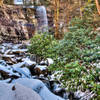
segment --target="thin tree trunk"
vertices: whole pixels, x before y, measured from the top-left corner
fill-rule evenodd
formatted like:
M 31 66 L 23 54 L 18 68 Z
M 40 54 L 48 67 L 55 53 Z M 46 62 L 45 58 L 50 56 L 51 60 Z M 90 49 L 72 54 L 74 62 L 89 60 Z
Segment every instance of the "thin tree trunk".
M 100 16 L 100 8 L 99 1 L 97 0 L 95 0 L 97 9 Z
M 0 0 L 0 6 L 3 6 L 3 0 Z
M 79 4 L 80 10 L 80 18 L 82 19 L 83 16 L 82 11 L 82 2 L 83 1 L 79 0 Z
M 59 0 L 55 0 L 55 38 L 59 38 L 59 11 L 60 1 Z

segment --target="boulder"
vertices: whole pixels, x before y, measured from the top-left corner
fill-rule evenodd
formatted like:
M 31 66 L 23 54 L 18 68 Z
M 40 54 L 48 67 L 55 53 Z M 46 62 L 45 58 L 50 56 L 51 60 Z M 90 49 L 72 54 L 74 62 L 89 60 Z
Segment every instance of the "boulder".
M 42 75 L 47 75 L 48 74 L 48 70 L 47 66 L 43 65 L 36 65 L 34 69 L 35 74 L 37 75 L 44 74 Z
M 24 67 L 25 68 L 13 67 L 13 70 L 19 73 L 20 75 L 21 73 L 21 76 L 25 78 L 25 77 L 30 78 L 31 78 L 31 74 L 28 68 Z
M 28 49 L 16 49 L 11 51 L 13 52 L 11 53 L 15 54 L 19 54 L 24 53 L 28 51 Z
M 49 66 L 54 63 L 53 59 L 49 58 L 48 57 L 45 61 L 41 61 L 40 64 L 41 65 L 45 65 Z
M 15 80 L 12 82 L 13 84 L 18 83 L 23 85 L 29 88 L 30 88 L 39 94 L 42 99 L 43 100 L 64 100 L 64 99 L 60 97 L 55 95 L 47 88 L 43 82 L 37 79 L 32 79 L 24 78 L 20 78 L 16 80 Z
M 36 64 L 36 62 L 31 60 L 27 57 L 28 58 L 24 58 L 22 59 L 25 63 L 26 67 L 29 67 L 27 68 L 33 67 L 33 69 Z
M 24 85 L 17 84 L 11 85 L 13 84 L 8 84 L 0 82 L 0 100 L 8 100 L 9 97 L 9 100 L 43 100 L 41 98 L 36 92 L 29 88 L 22 86 Z
M 20 77 L 19 73 L 15 73 L 13 72 L 11 67 L 10 66 L 6 66 L 6 67 L 2 65 L 0 65 L 0 73 L 4 79 L 11 78 L 16 78 Z
M 17 63 L 16 60 L 12 57 L 15 57 L 15 55 L 3 55 L 2 58 L 4 60 L 8 63 L 10 64 L 14 64 Z

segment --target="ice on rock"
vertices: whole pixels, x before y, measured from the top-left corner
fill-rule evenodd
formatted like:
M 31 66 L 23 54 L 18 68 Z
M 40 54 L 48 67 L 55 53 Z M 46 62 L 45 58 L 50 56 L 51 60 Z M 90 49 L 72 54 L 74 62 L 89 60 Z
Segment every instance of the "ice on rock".
M 23 67 L 25 68 L 13 67 L 13 70 L 21 74 L 23 78 L 24 77 L 25 78 L 26 77 L 31 78 L 31 74 L 29 70 L 30 69 Z
M 48 73 L 48 71 L 47 66 L 43 65 L 36 65 L 34 69 L 35 74 L 39 75 L 44 74 L 42 75 L 47 75 Z
M 28 58 L 24 58 L 23 61 L 24 61 L 26 66 L 32 66 L 36 65 L 36 62 L 34 61 L 32 61 Z
M 15 100 L 13 92 L 11 89 L 12 85 L 9 85 L 5 83 L 1 83 L 0 81 L 0 100 L 8 100 L 9 97 L 9 100 Z
M 16 49 L 14 50 L 13 48 L 12 53 L 24 53 L 28 51 L 28 49 Z
M 14 55 L 7 55 L 5 54 L 1 57 L 8 58 L 12 58 L 16 56 Z
M 53 59 L 49 58 L 47 58 L 47 61 L 46 59 L 48 66 L 49 66 L 54 63 Z
M 0 84 L 1 82 L 4 83 L 9 83 L 11 80 L 11 78 L 9 78 L 5 80 L 0 80 Z
M 20 68 L 25 66 L 25 62 L 20 62 L 22 63 L 13 64 L 12 67 L 14 68 L 15 67 L 19 67 Z
M 8 68 L 4 66 L 0 65 L 0 71 L 1 73 L 5 73 L 5 76 L 11 77 L 12 76 L 20 77 L 21 76 L 17 73 L 14 73 L 10 67 Z
M 0 65 L 6 66 L 7 64 L 4 60 L 0 60 Z
M 41 61 L 40 64 L 41 65 L 48 65 L 49 66 L 54 63 L 53 59 L 49 58 L 48 57 L 45 61 Z
M 29 69 L 25 67 L 23 68 L 21 68 L 26 74 L 28 77 L 29 79 L 31 76 L 31 74 Z
M 7 52 L 6 50 L 4 54 L 7 55 L 11 52 L 11 49 L 8 49 Z
M 31 89 L 24 86 L 20 84 L 12 84 L 0 83 L 0 100 L 42 100 L 40 96 L 34 91 Z
M 23 44 L 17 44 L 13 46 L 12 49 L 17 49 Z
M 6 51 L 6 49 L 3 45 L 1 50 L 0 50 L 2 54 Z
M 47 66 L 41 65 L 37 65 L 36 64 L 35 69 L 37 68 L 41 70 L 42 71 L 47 69 Z
M 10 48 L 12 48 L 12 43 L 3 43 L 2 46 Z
M 48 89 L 42 81 L 35 79 L 21 78 L 16 80 L 15 80 L 11 83 L 18 83 L 23 85 L 27 87 L 32 89 L 39 94 L 42 99 L 43 100 L 64 100 L 64 99 L 60 97 L 55 95 L 51 92 L 50 93 L 50 89 L 49 91 Z

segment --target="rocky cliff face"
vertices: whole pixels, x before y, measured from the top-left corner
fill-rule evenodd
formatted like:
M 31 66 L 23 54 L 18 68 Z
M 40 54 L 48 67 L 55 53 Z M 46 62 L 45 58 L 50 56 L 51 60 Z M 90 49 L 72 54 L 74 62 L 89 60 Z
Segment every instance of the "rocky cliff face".
M 32 16 L 34 16 L 34 15 L 30 16 L 26 16 L 26 12 L 25 12 L 26 10 L 21 7 L 17 6 L 7 5 L 3 5 L 5 6 L 0 7 L 0 42 L 11 42 L 11 41 L 15 43 L 19 41 L 24 40 L 31 38 L 34 34 L 35 30 L 35 25 L 34 27 L 33 21 L 29 21 L 30 18 L 31 20 L 31 16 L 33 18 Z

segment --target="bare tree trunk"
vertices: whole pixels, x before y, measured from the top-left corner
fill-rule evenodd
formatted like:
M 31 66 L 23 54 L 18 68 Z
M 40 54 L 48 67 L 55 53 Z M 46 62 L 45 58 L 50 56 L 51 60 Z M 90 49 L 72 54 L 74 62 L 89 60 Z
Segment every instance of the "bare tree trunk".
M 0 6 L 4 5 L 3 4 L 3 0 L 0 0 Z
M 99 1 L 97 0 L 95 0 L 97 9 L 100 16 L 100 8 Z
M 79 0 L 79 4 L 80 10 L 80 17 L 82 20 L 83 15 L 82 12 L 82 8 L 81 10 L 82 6 L 82 2 L 83 1 Z
M 55 0 L 55 22 L 54 20 L 55 24 L 55 38 L 59 38 L 59 13 L 60 1 L 59 0 Z

